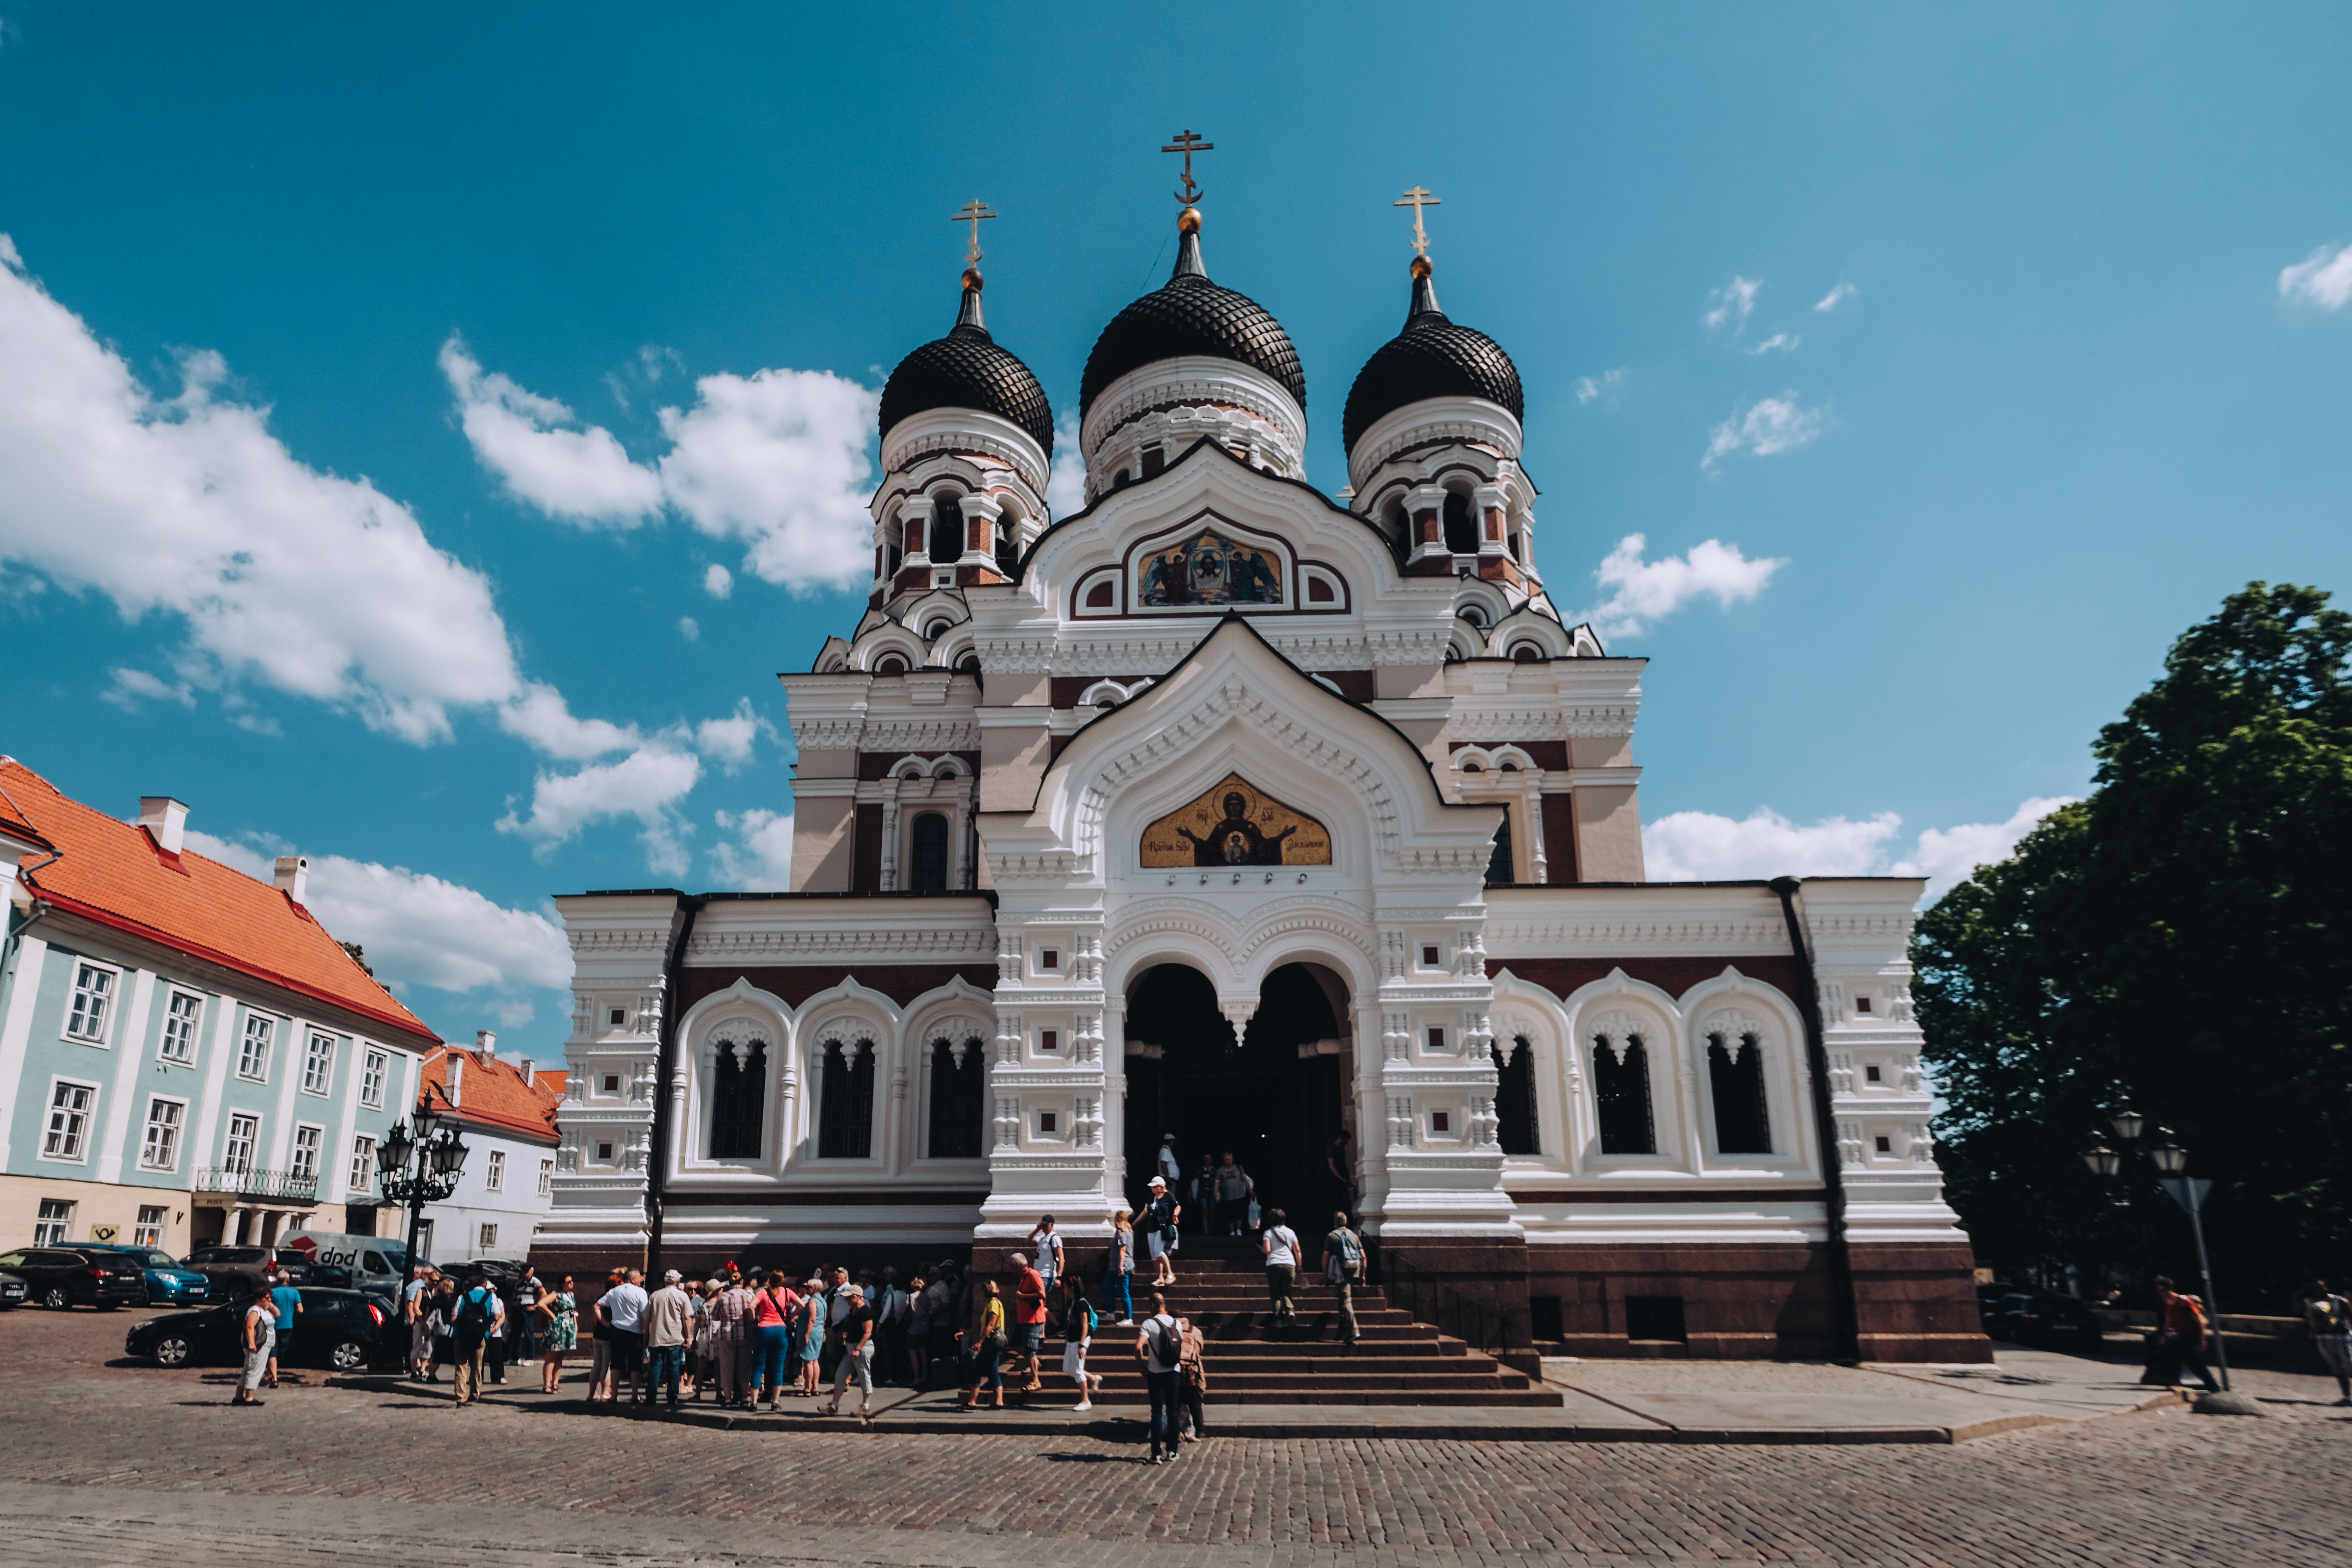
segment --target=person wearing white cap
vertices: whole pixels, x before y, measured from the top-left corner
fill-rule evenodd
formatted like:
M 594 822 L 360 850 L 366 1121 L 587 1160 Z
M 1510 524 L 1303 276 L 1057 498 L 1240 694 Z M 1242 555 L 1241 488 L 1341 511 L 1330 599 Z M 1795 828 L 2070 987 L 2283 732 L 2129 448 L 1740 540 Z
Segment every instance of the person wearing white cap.
M 639 1323 L 649 1354 L 646 1402 L 650 1404 L 666 1384 L 667 1408 L 674 1411 L 679 1406 L 680 1384 L 692 1313 L 691 1304 L 680 1283 L 682 1275 L 675 1268 L 665 1271 L 662 1288 L 652 1294 L 642 1311 Z
M 1174 1283 L 1171 1252 L 1176 1248 L 1181 1206 L 1170 1192 L 1167 1179 L 1155 1174 L 1150 1182 L 1150 1196 L 1137 1226 L 1146 1238 L 1148 1253 L 1155 1264 L 1154 1286 L 1164 1287 Z

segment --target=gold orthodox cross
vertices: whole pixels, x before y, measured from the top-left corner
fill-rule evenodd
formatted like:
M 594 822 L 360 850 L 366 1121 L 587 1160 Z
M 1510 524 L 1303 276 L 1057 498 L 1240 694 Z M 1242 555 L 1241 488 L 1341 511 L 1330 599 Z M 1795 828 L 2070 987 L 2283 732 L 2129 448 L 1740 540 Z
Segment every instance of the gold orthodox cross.
M 1165 153 L 1181 153 L 1184 155 L 1183 190 L 1175 194 L 1178 199 L 1188 206 L 1195 205 L 1203 192 L 1195 183 L 1192 169 L 1192 160 L 1194 153 L 1213 150 L 1213 143 L 1204 141 L 1189 128 L 1176 134 L 1172 143 L 1160 149 Z
M 981 221 L 993 219 L 999 216 L 978 198 L 974 198 L 950 218 L 952 222 L 970 222 L 971 226 L 971 237 L 968 247 L 967 260 L 969 266 L 976 267 L 982 256 L 979 237 Z
M 1415 212 L 1413 245 L 1418 256 L 1426 257 L 1429 244 L 1423 220 L 1423 210 L 1425 205 L 1442 205 L 1439 199 L 1417 184 L 1403 194 L 1402 198 L 1393 203 L 1394 207 L 1412 206 Z

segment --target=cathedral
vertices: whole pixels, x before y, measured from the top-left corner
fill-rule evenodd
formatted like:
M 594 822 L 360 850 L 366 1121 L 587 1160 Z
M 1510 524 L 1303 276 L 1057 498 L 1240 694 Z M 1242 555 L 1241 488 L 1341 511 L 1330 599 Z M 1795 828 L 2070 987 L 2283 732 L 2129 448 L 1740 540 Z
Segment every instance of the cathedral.
M 659 1255 L 667 1263 L 1003 1260 L 1048 1213 L 1090 1272 L 1117 1211 L 1139 1209 L 1166 1140 L 1186 1177 L 1228 1152 L 1311 1238 L 1340 1206 L 1360 1216 L 1380 1278 L 1413 1278 L 1497 1330 L 1514 1365 L 1540 1354 L 1981 1361 L 1969 1243 L 1941 1196 L 1906 976 L 1916 878 L 1689 883 L 1645 881 L 1633 742 L 1646 668 L 1560 616 L 1537 568 L 1537 491 L 1522 464 L 1522 384 L 1504 348 L 1444 312 L 1419 216 L 1402 328 L 1356 373 L 1340 414 L 1349 483 L 1334 499 L 1306 481 L 1307 376 L 1287 333 L 1265 306 L 1211 278 L 1197 204 L 1184 201 L 1172 273 L 1101 330 L 1078 390 L 1084 508 L 1048 511 L 1055 421 L 1039 381 L 986 324 L 976 242 L 952 330 L 905 356 L 882 393 L 867 610 L 783 684 L 794 745 L 793 888 L 782 893 L 593 892 L 558 900 L 578 964 L 552 1207 L 532 1249 L 542 1273 Z

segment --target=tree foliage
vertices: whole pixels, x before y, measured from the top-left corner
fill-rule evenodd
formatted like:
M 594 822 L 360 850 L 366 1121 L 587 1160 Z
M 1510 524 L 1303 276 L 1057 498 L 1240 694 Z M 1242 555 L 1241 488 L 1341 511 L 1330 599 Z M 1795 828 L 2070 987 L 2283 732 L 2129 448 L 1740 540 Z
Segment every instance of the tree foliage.
M 2304 1277 L 2352 1264 L 2352 619 L 2315 588 L 2254 583 L 2174 643 L 2162 677 L 2099 735 L 2094 795 L 2043 821 L 2002 864 L 1981 868 L 1922 917 L 1914 945 L 1918 1016 L 1948 1110 L 1937 1124 L 1952 1194 L 1985 1260 L 2021 1268 L 2045 1260 L 2132 1265 L 2138 1250 L 2078 1156 L 2125 1097 L 2190 1150 L 2190 1172 L 2216 1182 L 2206 1224 L 2219 1277 L 2274 1299 Z M 2162 1212 L 2161 1262 L 2177 1271 L 2187 1266 L 2178 1222 Z

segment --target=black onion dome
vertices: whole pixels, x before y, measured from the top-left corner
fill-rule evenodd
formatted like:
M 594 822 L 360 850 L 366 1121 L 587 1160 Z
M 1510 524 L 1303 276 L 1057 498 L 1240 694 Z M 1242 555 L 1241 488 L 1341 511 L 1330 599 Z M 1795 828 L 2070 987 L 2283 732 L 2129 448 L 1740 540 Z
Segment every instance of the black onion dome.
M 1124 374 L 1158 361 L 1190 355 L 1222 358 L 1250 366 L 1275 379 L 1304 412 L 1306 393 L 1302 366 L 1291 339 L 1271 313 L 1248 297 L 1210 281 L 1202 260 L 1196 224 L 1182 224 L 1177 262 L 1169 282 L 1129 305 L 1104 329 L 1089 356 L 1082 376 L 1080 415 L 1082 421 L 1100 394 Z
M 901 361 L 887 382 L 880 402 L 879 426 L 884 438 L 901 420 L 937 408 L 971 408 L 1004 417 L 1034 437 L 1050 460 L 1054 445 L 1054 421 L 1048 401 L 1036 377 L 1020 359 L 994 342 L 982 320 L 977 275 L 967 274 L 961 314 L 949 336 L 920 345 Z
M 1350 454 L 1363 433 L 1382 417 L 1412 403 L 1437 397 L 1469 396 L 1497 404 L 1517 419 L 1524 419 L 1523 390 L 1515 364 L 1500 346 L 1482 332 L 1453 323 L 1438 307 L 1426 268 L 1415 266 L 1412 307 L 1403 331 L 1375 352 L 1360 373 L 1349 395 L 1342 419 L 1343 447 Z

